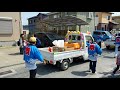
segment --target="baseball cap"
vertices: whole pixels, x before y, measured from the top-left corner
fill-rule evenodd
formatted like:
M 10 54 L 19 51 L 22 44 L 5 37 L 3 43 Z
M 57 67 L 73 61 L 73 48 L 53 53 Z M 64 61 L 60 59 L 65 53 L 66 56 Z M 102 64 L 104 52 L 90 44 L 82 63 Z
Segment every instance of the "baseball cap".
M 36 42 L 36 38 L 34 37 L 30 37 L 29 42 Z

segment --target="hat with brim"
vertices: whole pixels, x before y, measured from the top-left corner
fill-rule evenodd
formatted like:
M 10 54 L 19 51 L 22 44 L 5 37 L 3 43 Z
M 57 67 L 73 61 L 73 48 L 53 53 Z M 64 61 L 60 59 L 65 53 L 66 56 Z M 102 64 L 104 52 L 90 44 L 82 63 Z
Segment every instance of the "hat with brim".
M 30 37 L 29 42 L 36 42 L 36 38 L 34 37 Z

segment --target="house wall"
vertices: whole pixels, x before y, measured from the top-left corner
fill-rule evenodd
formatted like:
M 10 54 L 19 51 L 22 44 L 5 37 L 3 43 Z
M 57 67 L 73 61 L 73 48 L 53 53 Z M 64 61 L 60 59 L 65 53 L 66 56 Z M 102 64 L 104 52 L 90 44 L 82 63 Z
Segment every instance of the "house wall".
M 112 28 L 116 29 L 120 29 L 120 16 L 115 16 L 113 17 L 112 17 L 115 22 L 119 23 L 119 25 L 114 25 L 114 27 Z
M 49 16 L 50 19 L 54 18 L 55 15 L 61 15 L 61 17 L 64 17 L 66 15 L 71 15 L 81 19 L 87 22 L 88 23 L 90 24 L 88 25 L 81 25 L 80 27 L 80 31 L 87 33 L 86 32 L 88 31 L 93 32 L 95 29 L 95 25 L 98 25 L 95 23 L 98 23 L 98 20 L 95 20 L 99 18 L 94 19 L 96 18 L 94 17 L 95 15 L 94 16 L 95 12 L 60 12 L 58 13 L 54 13 L 50 15 Z M 64 27 L 58 27 L 56 28 L 54 27 L 50 27 L 50 30 L 52 30 L 56 29 L 57 31 L 57 29 L 58 28 L 59 31 L 60 29 L 62 33 L 64 30 L 68 30 L 68 27 L 66 26 L 62 26 Z M 77 25 L 75 26 L 70 26 L 69 28 L 70 30 L 74 30 L 78 31 L 79 30 L 79 26 Z M 90 14 L 91 18 L 88 18 Z
M 99 23 L 109 23 L 109 21 L 112 21 L 112 14 L 105 12 L 97 12 L 96 14 L 98 15 Z M 107 19 L 107 16 L 110 16 L 110 20 Z
M 99 24 L 97 26 L 97 30 L 103 30 L 101 29 L 105 30 L 109 30 L 110 28 L 109 22 L 112 22 L 112 14 L 108 12 L 96 12 L 96 14 L 98 17 L 98 22 Z M 108 17 L 108 16 L 110 16 L 109 20 Z
M 78 12 L 77 14 L 77 18 L 79 18 L 87 22 L 88 23 L 90 24 L 88 25 L 81 25 L 81 30 L 79 31 L 86 33 L 88 31 L 92 33 L 95 29 L 95 19 L 94 15 L 95 17 L 94 12 Z M 77 31 L 79 29 L 78 25 L 77 27 Z M 89 18 L 88 19 L 88 17 L 89 17 Z M 97 19 L 97 18 L 96 17 L 96 19 Z M 97 22 L 96 21 L 96 23 L 97 23 Z
M 0 17 L 8 17 L 12 18 L 13 32 L 12 34 L 0 34 L 0 41 L 14 41 L 19 39 L 20 35 L 21 31 L 22 33 L 22 28 L 21 17 L 21 13 L 19 12 L 0 12 Z

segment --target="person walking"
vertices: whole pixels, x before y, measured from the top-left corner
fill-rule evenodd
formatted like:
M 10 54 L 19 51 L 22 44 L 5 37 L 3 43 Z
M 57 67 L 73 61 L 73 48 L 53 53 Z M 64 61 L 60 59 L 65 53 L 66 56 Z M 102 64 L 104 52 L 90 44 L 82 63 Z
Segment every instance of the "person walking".
M 120 45 L 118 48 L 118 53 L 116 59 L 116 64 L 117 66 L 112 73 L 113 76 L 119 69 L 120 65 Z
M 27 70 L 28 69 L 30 73 L 30 78 L 35 78 L 36 76 L 37 70 L 36 61 L 38 60 L 44 63 L 45 64 L 43 57 L 37 47 L 35 46 L 36 42 L 36 38 L 34 37 L 30 37 L 29 41 L 29 45 L 25 46 L 24 51 L 24 59 Z
M 34 36 L 36 39 L 36 47 L 39 48 L 40 48 L 41 44 L 41 41 L 40 40 L 36 35 L 35 33 Z
M 21 34 L 20 37 L 19 42 L 19 46 L 20 54 L 23 54 L 24 45 L 25 47 L 27 45 L 27 41 L 25 39 L 24 34 Z
M 96 71 L 96 66 L 98 58 L 98 54 L 101 55 L 102 54 L 102 50 L 98 44 L 97 43 L 93 43 L 93 41 L 91 41 L 87 43 L 88 47 L 88 59 L 90 60 L 89 67 L 89 72 L 92 71 L 93 75 Z
M 115 42 L 115 50 L 114 59 L 116 57 L 118 52 L 118 48 L 120 45 L 120 35 L 118 35 L 117 37 L 116 35 Z
M 102 35 L 98 36 L 97 35 L 96 42 L 100 47 L 101 49 L 101 44 L 103 41 L 103 35 L 101 34 Z

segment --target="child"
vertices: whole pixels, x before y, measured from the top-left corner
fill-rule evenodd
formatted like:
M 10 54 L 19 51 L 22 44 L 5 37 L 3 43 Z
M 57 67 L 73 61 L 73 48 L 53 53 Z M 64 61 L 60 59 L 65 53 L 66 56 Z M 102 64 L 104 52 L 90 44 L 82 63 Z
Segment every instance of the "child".
M 118 53 L 116 59 L 116 64 L 117 66 L 113 72 L 112 75 L 114 75 L 119 68 L 120 64 L 120 45 L 118 48 Z

